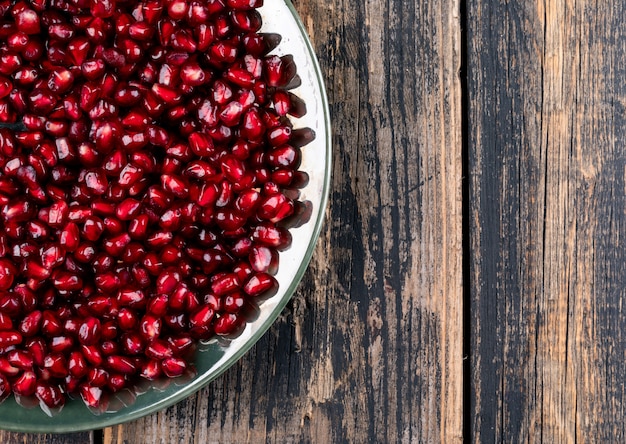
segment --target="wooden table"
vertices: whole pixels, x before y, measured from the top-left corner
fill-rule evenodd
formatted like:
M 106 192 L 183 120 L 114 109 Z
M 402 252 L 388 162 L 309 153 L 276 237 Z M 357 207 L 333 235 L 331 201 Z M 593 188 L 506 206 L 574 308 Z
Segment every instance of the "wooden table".
M 28 435 L 0 433 L 0 442 L 103 443 L 313 442 L 524 442 L 619 442 L 625 439 L 625 382 L 626 206 L 626 5 L 622 2 L 571 0 L 505 1 L 488 0 L 297 0 L 296 6 L 314 42 L 327 83 L 334 128 L 334 168 L 328 218 L 309 271 L 288 309 L 250 353 L 206 389 L 168 410 L 128 424 L 76 435 Z

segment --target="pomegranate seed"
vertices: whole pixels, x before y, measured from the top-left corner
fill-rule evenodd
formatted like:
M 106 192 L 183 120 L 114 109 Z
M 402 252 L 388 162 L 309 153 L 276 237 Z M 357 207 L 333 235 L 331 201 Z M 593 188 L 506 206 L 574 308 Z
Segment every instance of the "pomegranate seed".
M 22 369 L 13 365 L 9 362 L 8 358 L 4 357 L 0 357 L 0 375 L 10 377 L 14 377 L 18 375 Z
M 106 385 L 109 376 L 108 372 L 104 369 L 100 368 L 100 364 L 93 363 L 94 367 L 89 370 L 86 377 L 88 383 L 93 386 L 102 387 Z M 100 361 L 98 362 L 103 362 L 100 355 Z M 90 359 L 87 357 L 88 361 Z M 82 348 L 86 348 L 85 346 Z
M 70 25 L 62 23 L 59 23 L 48 26 L 48 30 L 49 36 L 55 39 L 63 41 L 67 41 L 71 40 L 74 36 L 74 29 Z
M 112 16 L 115 10 L 116 4 L 115 0 L 91 0 L 91 12 L 94 17 L 107 18 Z
M 69 373 L 68 369 L 68 365 L 65 358 L 62 354 L 58 353 L 52 353 L 44 358 L 44 363 L 43 367 L 48 370 L 51 376 L 58 378 L 65 378 Z
M 104 397 L 102 388 L 90 385 L 84 384 L 80 386 L 80 394 L 81 398 L 86 405 L 91 408 L 98 408 L 100 407 Z
M 82 323 L 79 328 L 78 333 L 78 338 L 81 344 L 91 346 L 97 343 L 100 338 L 101 330 L 101 325 L 99 319 L 92 317 L 87 317 Z
M 44 382 L 37 382 L 36 387 L 35 394 L 38 400 L 43 404 L 42 408 L 46 407 L 51 408 L 57 408 L 62 407 L 65 403 L 65 397 L 62 391 L 58 385 L 49 384 Z
M 13 366 L 22 370 L 33 370 L 34 360 L 30 352 L 21 350 L 12 350 L 7 355 L 8 362 Z
M 15 20 L 16 24 L 18 30 L 24 32 L 25 34 L 32 35 L 40 33 L 40 23 L 39 16 L 35 10 L 29 9 L 23 9 L 15 16 Z
M 13 382 L 12 387 L 14 393 L 21 396 L 30 396 L 34 394 L 36 389 L 37 382 L 37 378 L 36 374 L 32 371 L 25 371 Z
M 146 22 L 139 21 L 130 25 L 128 29 L 129 35 L 134 39 L 141 41 L 145 41 L 149 39 L 152 35 L 154 30 L 150 24 Z
M 183 359 L 179 358 L 171 357 L 172 358 L 167 358 L 162 361 L 161 366 L 163 373 L 167 376 L 171 378 L 181 376 L 185 371 L 187 367 L 186 363 Z
M 140 332 L 142 336 L 148 340 L 156 339 L 160 334 L 162 329 L 162 323 L 161 319 L 155 317 L 147 314 L 141 319 L 140 324 Z
M 4 291 L 9 289 L 12 285 L 17 271 L 15 267 L 12 262 L 7 259 L 0 258 L 0 291 Z
M 247 294 L 251 296 L 256 297 L 277 288 L 277 282 L 274 277 L 266 273 L 257 273 L 249 278 L 249 279 L 244 286 L 243 289 Z
M 38 333 L 40 329 L 42 324 L 43 318 L 42 311 L 36 310 L 29 313 L 24 317 L 20 323 L 19 328 L 19 332 L 25 337 L 30 337 L 34 336 Z
M 226 313 L 218 319 L 214 326 L 214 330 L 216 334 L 223 336 L 233 334 L 237 331 L 241 324 L 242 320 L 237 314 L 231 313 Z
M 243 10 L 247 10 L 260 7 L 263 5 L 263 0 L 227 0 L 226 2 L 227 6 L 234 9 Z
M 136 373 L 137 369 L 135 365 L 131 359 L 127 357 L 116 355 L 118 356 L 108 356 L 106 361 L 108 369 L 124 374 L 132 374 Z
M 151 381 L 159 377 L 162 373 L 160 361 L 155 359 L 151 359 L 144 364 L 141 368 L 139 373 L 141 377 Z

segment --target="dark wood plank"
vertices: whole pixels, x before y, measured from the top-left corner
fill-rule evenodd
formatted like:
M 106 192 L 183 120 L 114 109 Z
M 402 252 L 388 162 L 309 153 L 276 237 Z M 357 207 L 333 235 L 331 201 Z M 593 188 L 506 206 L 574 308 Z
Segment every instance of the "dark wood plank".
M 292 303 L 268 334 L 235 366 L 199 394 L 167 410 L 138 421 L 104 430 L 104 443 L 307 442 L 461 442 L 462 427 L 462 374 L 461 99 L 458 73 L 460 62 L 460 30 L 458 1 L 409 2 L 398 0 L 353 2 L 345 0 L 298 0 L 296 5 L 313 40 L 319 56 L 329 92 L 334 131 L 334 160 L 332 192 L 327 222 L 309 270 Z
M 81 444 L 94 443 L 94 439 L 93 432 L 76 433 L 66 434 L 33 434 L 9 432 L 0 430 L 0 443 L 7 444 Z M 95 432 L 100 434 L 100 431 Z
M 626 281 L 624 237 L 626 152 L 623 148 L 626 96 L 624 81 L 626 50 L 625 7 L 624 3 L 553 0 L 506 2 L 468 0 L 469 134 L 472 269 L 471 274 L 471 365 L 471 431 L 474 442 L 618 442 L 624 440 L 624 350 L 626 342 L 623 300 Z

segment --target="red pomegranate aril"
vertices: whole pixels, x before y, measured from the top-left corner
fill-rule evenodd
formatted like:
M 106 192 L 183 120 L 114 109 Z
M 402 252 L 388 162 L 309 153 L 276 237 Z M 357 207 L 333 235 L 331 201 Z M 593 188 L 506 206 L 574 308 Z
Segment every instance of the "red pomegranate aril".
M 176 90 L 172 88 L 162 84 L 155 83 L 152 87 L 152 91 L 157 98 L 166 104 L 171 106 L 180 103 L 182 99 L 182 95 Z
M 249 260 L 250 264 L 254 271 L 259 272 L 266 272 L 270 271 L 274 272 L 276 270 L 278 258 L 274 250 L 264 246 L 253 246 L 249 254 Z
M 114 273 L 109 272 L 107 273 L 97 274 L 94 279 L 95 284 L 101 291 L 106 292 L 111 292 L 116 290 L 121 286 L 120 278 Z M 94 268 L 96 267 L 95 263 L 98 259 L 94 260 Z
M 80 95 L 80 107 L 82 110 L 87 112 L 91 110 L 96 103 L 100 97 L 101 93 L 101 88 L 97 85 L 90 83 L 85 83 L 82 87 Z
M 100 345 L 101 350 L 103 354 L 103 356 L 108 357 L 120 353 L 120 346 L 117 342 L 113 341 L 103 341 Z
M 78 227 L 75 223 L 71 222 L 65 226 L 60 235 L 59 239 L 65 250 L 73 252 L 78 248 L 80 241 L 80 231 Z
M 141 179 L 144 173 L 142 169 L 132 164 L 127 164 L 119 173 L 119 177 L 118 184 L 125 188 L 129 188 Z
M 130 308 L 124 308 L 120 309 L 117 318 L 118 325 L 122 330 L 127 331 L 133 330 L 136 326 L 139 319 L 138 319 L 136 311 Z
M 109 375 L 107 371 L 100 366 L 104 363 L 104 361 L 99 351 L 98 350 L 99 360 L 98 359 L 99 364 L 91 363 L 95 366 L 89 370 L 86 376 L 87 383 L 93 386 L 101 387 L 105 386 L 108 380 Z M 85 354 L 85 355 L 89 363 L 89 355 Z M 87 348 L 87 346 L 83 346 L 83 350 Z
M 127 354 L 133 355 L 137 355 L 144 352 L 145 346 L 145 341 L 141 335 L 137 332 L 133 330 L 126 333 L 122 336 L 121 341 L 122 347 Z
M 138 22 L 133 23 L 128 27 L 128 32 L 131 38 L 141 41 L 145 41 L 149 39 L 152 35 L 154 31 L 153 27 L 147 22 L 138 21 Z
M 243 137 L 250 141 L 256 141 L 260 139 L 263 135 L 265 131 L 265 126 L 262 118 L 257 108 L 253 107 L 246 112 L 243 118 L 241 133 Z
M 150 342 L 146 348 L 145 352 L 146 356 L 153 359 L 160 360 L 173 357 L 174 353 L 169 343 L 163 340 L 159 339 L 155 339 Z
M 147 127 L 149 120 L 148 116 L 140 110 L 131 110 L 122 120 L 122 124 L 126 127 L 135 130 L 141 129 Z
M 40 21 L 39 16 L 35 10 L 29 9 L 24 9 L 15 15 L 15 21 L 18 30 L 24 32 L 25 34 L 32 35 L 40 33 Z
M 180 77 L 183 83 L 187 85 L 194 86 L 199 86 L 205 83 L 207 76 L 205 72 L 198 63 L 192 62 L 194 63 L 187 63 L 182 66 L 180 73 Z
M 58 353 L 52 353 L 44 358 L 44 363 L 43 368 L 47 369 L 52 377 L 59 378 L 64 378 L 69 374 L 68 368 L 68 364 L 65 358 L 62 354 Z
M 35 89 L 30 93 L 28 97 L 30 109 L 34 112 L 42 115 L 46 115 L 50 113 L 54 108 L 57 102 L 56 97 L 50 93 L 45 91 L 42 89 Z
M 15 394 L 22 396 L 29 396 L 34 395 L 37 383 L 37 378 L 36 374 L 32 371 L 24 371 L 12 384 L 12 389 Z
M 40 40 L 36 38 L 30 38 L 28 42 L 25 46 L 21 51 L 21 54 L 25 60 L 32 62 L 39 60 L 42 56 L 44 52 L 44 47 Z M 51 60 L 56 57 L 60 59 L 65 57 L 65 52 L 62 50 L 51 45 L 49 49 L 49 56 Z M 53 51 L 53 47 L 56 51 L 53 57 L 52 53 Z
M 78 275 L 68 272 L 60 272 L 56 273 L 52 283 L 58 290 L 65 291 L 76 291 L 82 289 L 83 285 L 83 281 Z
M 65 403 L 65 396 L 63 392 L 59 386 L 55 384 L 51 384 L 43 382 L 37 382 L 35 391 L 35 395 L 42 405 L 43 410 L 46 407 L 50 409 L 53 408 L 58 408 L 62 407 Z
M 238 124 L 241 119 L 243 111 L 243 106 L 237 101 L 232 101 L 225 106 L 222 110 L 219 115 L 220 120 L 228 127 L 232 127 Z
M 2 374 L 0 374 L 0 402 L 8 397 L 11 393 L 11 385 L 7 377 Z
M 42 311 L 42 322 L 41 329 L 44 334 L 49 337 L 53 337 L 58 336 L 63 332 L 63 327 L 59 319 L 53 311 L 47 310 Z
M 90 7 L 91 12 L 94 17 L 106 18 L 110 17 L 114 14 L 116 6 L 115 0 L 91 0 L 91 9 Z
M 132 360 L 127 357 L 119 355 L 112 356 L 108 356 L 106 361 L 108 369 L 124 374 L 132 374 L 136 373 L 137 369 L 135 365 Z
M 95 344 L 99 341 L 101 333 L 101 324 L 99 319 L 94 317 L 88 317 L 81 322 L 78 332 L 78 339 L 81 344 L 90 346 Z
M 179 358 L 171 357 L 173 358 L 167 358 L 162 361 L 161 366 L 163 373 L 167 376 L 171 378 L 177 377 L 182 375 L 185 371 L 187 367 L 186 363 L 183 359 Z
M 86 361 L 84 357 L 80 351 L 72 351 L 69 356 L 68 363 L 68 370 L 71 375 L 77 378 L 81 378 L 87 375 L 89 368 Z
M 81 398 L 85 405 L 91 408 L 99 408 L 102 404 L 104 397 L 105 399 L 104 393 L 101 387 L 97 387 L 92 385 L 82 384 L 79 389 Z
M 241 285 L 240 281 L 237 275 L 233 273 L 227 273 L 215 280 L 214 280 L 211 286 L 212 291 L 217 295 L 221 296 L 230 292 L 237 290 Z
M 65 69 L 57 69 L 51 73 L 47 83 L 48 88 L 51 92 L 59 94 L 65 92 L 72 87 L 74 80 L 74 76 L 69 70 Z
M 224 308 L 226 312 L 231 313 L 238 313 L 242 308 L 245 304 L 245 300 L 243 294 L 240 292 L 235 292 L 225 296 L 224 301 Z
M 258 273 L 251 276 L 245 284 L 243 288 L 244 292 L 252 297 L 256 297 L 271 291 L 277 288 L 278 284 L 275 278 L 267 273 Z
M 195 132 L 189 135 L 189 145 L 195 154 L 202 157 L 209 156 L 214 153 L 214 146 L 213 142 L 210 137 L 204 134 L 197 132 Z
M 94 370 L 98 367 L 102 365 L 103 361 L 103 357 L 100 351 L 97 346 L 93 345 L 86 345 L 82 344 L 80 347 L 80 350 L 86 361 L 94 367 L 90 371 L 90 372 Z
M 9 366 L 5 366 L 9 373 L 5 373 L 0 368 L 0 373 L 3 373 L 9 376 L 14 376 L 19 373 L 19 370 L 33 370 L 34 361 L 33 357 L 29 351 L 19 350 L 12 350 L 6 355 L 8 360 Z
M 208 327 L 213 319 L 215 313 L 213 309 L 208 305 L 204 305 L 196 311 L 190 315 L 189 320 L 189 324 L 192 330 L 199 327 Z
M 8 259 L 0 258 L 0 291 L 5 291 L 10 289 L 13 284 L 14 280 L 17 270 L 14 264 Z
M 226 5 L 231 8 L 239 10 L 248 10 L 259 7 L 263 6 L 263 0 L 226 0 Z
M 73 28 L 68 24 L 60 23 L 56 23 L 58 24 L 53 24 L 48 27 L 48 33 L 52 38 L 63 41 L 67 41 L 71 40 L 74 36 L 75 32 Z
M 233 334 L 238 330 L 241 325 L 242 321 L 241 317 L 239 315 L 232 313 L 226 313 L 217 320 L 214 326 L 215 333 L 221 336 L 225 336 Z
M 272 129 L 268 134 L 268 140 L 271 145 L 275 147 L 288 143 L 291 137 L 291 127 L 287 126 L 280 126 Z
M 94 17 L 89 23 L 85 29 L 85 32 L 89 39 L 96 44 L 100 44 L 104 43 L 108 36 L 108 34 L 111 29 L 111 22 L 106 21 L 99 17 Z
M 209 51 L 207 55 L 211 63 L 219 65 L 224 64 L 232 64 L 236 59 L 238 54 L 238 50 L 236 46 L 230 44 L 225 42 L 216 42 L 209 47 Z
M 141 209 L 141 203 L 136 200 L 131 198 L 127 198 L 118 205 L 116 209 L 116 215 L 119 219 L 123 221 L 127 221 L 132 219 L 140 213 Z
M 8 358 L 4 357 L 0 357 L 0 375 L 6 376 L 11 378 L 16 376 L 20 374 L 23 369 L 20 368 L 13 365 L 9 362 Z
M 7 97 L 13 88 L 13 85 L 10 80 L 4 77 L 0 77 L 0 98 L 2 98 Z
M 162 373 L 161 368 L 160 361 L 155 359 L 150 359 L 140 367 L 139 374 L 141 377 L 151 381 L 156 379 L 161 376 Z
M 0 312 L 0 331 L 4 331 L 11 330 L 13 329 L 13 325 L 12 318 L 7 314 L 1 311 Z
M 36 69 L 28 67 L 24 67 L 17 70 L 12 76 L 13 82 L 20 86 L 31 86 L 37 81 L 39 77 L 39 73 Z M 12 83 L 9 89 L 6 87 L 10 86 L 3 82 L 1 90 L 2 90 L 3 95 L 6 90 L 6 95 L 2 96 L 4 97 L 8 96 L 11 92 L 13 87 Z
M 114 257 L 120 256 L 124 249 L 128 244 L 131 240 L 130 236 L 126 233 L 121 234 L 105 240 L 103 243 L 103 247 L 105 251 L 109 254 Z
M 181 179 L 175 176 L 165 174 L 161 176 L 161 185 L 166 191 L 171 193 L 180 198 L 185 198 L 188 194 L 188 187 L 186 183 Z
M 163 326 L 162 324 L 162 320 L 146 313 L 140 321 L 139 326 L 139 331 L 142 336 L 147 340 L 152 340 L 159 337 Z
M 236 26 L 241 30 L 247 32 L 255 32 L 259 30 L 262 24 L 262 20 L 260 15 L 258 11 L 252 10 L 243 11 L 242 9 L 238 11 L 233 11 L 230 15 L 231 20 L 235 26 Z
M 134 308 L 140 308 L 145 306 L 146 301 L 144 293 L 140 290 L 124 290 L 119 292 L 117 299 L 120 305 L 120 306 Z
M 106 67 L 104 61 L 101 59 L 91 59 L 84 61 L 81 65 L 81 71 L 84 77 L 88 80 L 95 80 L 99 78 L 104 74 Z
M 25 337 L 31 337 L 36 335 L 39 331 L 41 327 L 43 318 L 42 311 L 36 310 L 27 314 L 21 321 L 19 327 L 19 332 Z

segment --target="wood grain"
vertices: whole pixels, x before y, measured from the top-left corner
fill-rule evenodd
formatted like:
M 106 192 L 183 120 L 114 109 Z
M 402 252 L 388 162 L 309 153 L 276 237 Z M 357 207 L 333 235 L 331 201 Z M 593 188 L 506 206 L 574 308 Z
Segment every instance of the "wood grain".
M 33 434 L 9 432 L 0 430 L 0 442 L 4 444 L 81 444 L 94 443 L 94 432 L 59 434 Z M 100 431 L 95 432 L 99 435 Z
M 461 142 L 460 37 L 459 6 L 457 1 L 409 2 L 401 0 L 332 1 L 300 0 L 296 4 L 316 48 L 327 83 L 334 129 L 334 161 L 332 190 L 328 218 L 309 271 L 287 311 L 257 346 L 229 371 L 197 395 L 165 411 L 134 422 L 104 430 L 104 443 L 313 442 L 460 442 L 462 431 L 462 333 Z
M 623 301 L 626 277 L 624 238 L 626 152 L 623 148 L 626 98 L 624 83 L 626 31 L 622 23 L 626 8 L 623 3 L 556 0 L 490 2 L 468 1 L 468 67 L 471 230 L 471 325 L 471 434 L 474 442 L 619 442 L 624 440 L 624 351 L 626 343 Z

